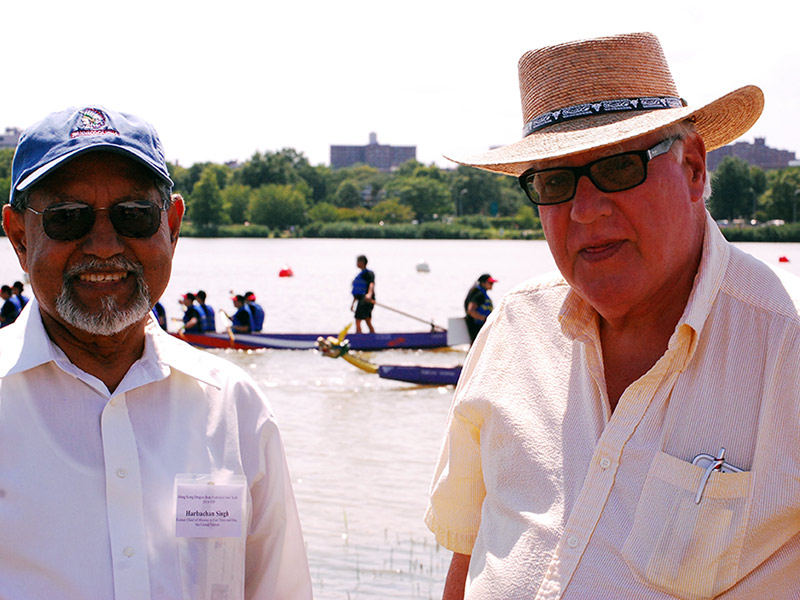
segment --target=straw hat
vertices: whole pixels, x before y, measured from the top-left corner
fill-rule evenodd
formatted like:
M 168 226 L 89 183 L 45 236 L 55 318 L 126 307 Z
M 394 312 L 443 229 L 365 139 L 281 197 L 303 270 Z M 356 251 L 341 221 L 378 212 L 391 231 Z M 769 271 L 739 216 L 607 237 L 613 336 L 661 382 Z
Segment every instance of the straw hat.
M 679 95 L 657 37 L 650 33 L 636 33 L 566 43 L 527 52 L 519 61 L 519 75 L 524 124 L 523 139 L 515 143 L 480 154 L 459 158 L 449 158 L 457 163 L 518 176 L 534 161 L 565 156 L 622 142 L 690 118 L 710 151 L 724 145 L 744 134 L 757 120 L 763 110 L 763 93 L 757 86 L 745 86 L 699 108 L 689 107 Z

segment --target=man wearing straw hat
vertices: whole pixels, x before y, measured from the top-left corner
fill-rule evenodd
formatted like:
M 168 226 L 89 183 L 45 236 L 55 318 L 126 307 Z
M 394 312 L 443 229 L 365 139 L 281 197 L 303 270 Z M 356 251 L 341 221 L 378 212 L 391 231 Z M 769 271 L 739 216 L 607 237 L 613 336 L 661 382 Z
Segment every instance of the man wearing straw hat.
M 3 600 L 58 599 L 154 600 L 163 598 L 298 599 L 313 596 L 306 554 L 280 433 L 269 405 L 254 382 L 234 365 L 191 347 L 162 331 L 150 311 L 167 286 L 184 208 L 182 198 L 170 196 L 172 185 L 161 144 L 153 127 L 137 117 L 93 106 L 52 113 L 23 132 L 13 158 L 10 203 L 3 208 L 3 226 L 35 293 L 16 322 L 0 333 L 0 596 Z
M 563 44 L 526 53 L 518 63 L 525 129 L 522 141 L 456 162 L 517 176 L 528 197 L 538 206 L 546 238 L 561 274 L 528 281 L 505 295 L 472 347 L 454 398 L 440 459 L 434 476 L 426 521 L 441 543 L 454 552 L 445 592 L 445 598 L 634 599 L 781 598 L 800 597 L 800 365 L 800 284 L 794 276 L 775 271 L 727 243 L 703 205 L 710 192 L 705 152 L 737 139 L 753 125 L 764 106 L 761 90 L 748 85 L 702 107 L 691 107 L 679 96 L 657 38 L 650 34 L 632 34 Z

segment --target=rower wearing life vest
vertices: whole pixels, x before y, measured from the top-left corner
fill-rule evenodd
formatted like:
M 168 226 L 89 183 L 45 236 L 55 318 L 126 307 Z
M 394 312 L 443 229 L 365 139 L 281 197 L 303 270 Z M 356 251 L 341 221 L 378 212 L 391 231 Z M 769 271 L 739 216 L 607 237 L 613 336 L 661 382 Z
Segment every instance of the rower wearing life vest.
M 236 332 L 243 333 L 250 333 L 252 330 L 252 314 L 246 304 L 244 295 L 237 295 L 232 298 L 234 306 L 237 309 L 232 318 L 231 317 L 232 322 L 231 329 Z
M 244 295 L 245 303 L 251 314 L 252 318 L 252 331 L 259 332 L 262 330 L 265 317 L 265 313 L 261 305 L 257 303 L 255 294 L 251 291 L 247 291 Z
M 354 278 L 352 285 L 352 292 L 353 300 L 351 304 L 351 311 L 355 312 L 356 333 L 362 333 L 361 322 L 365 321 L 370 333 L 376 333 L 371 322 L 371 316 L 375 301 L 375 277 L 374 272 L 366 268 L 368 260 L 364 254 L 357 257 L 356 266 L 361 270 L 358 275 Z
M 493 309 L 492 301 L 488 295 L 488 290 L 492 290 L 493 284 L 496 280 L 487 273 L 481 275 L 473 286 L 469 291 L 464 301 L 465 319 L 471 340 L 473 343 L 482 326 Z
M 180 330 L 192 333 L 203 333 L 205 325 L 205 317 L 194 304 L 196 296 L 192 293 L 185 293 L 179 302 L 185 306 L 185 311 L 182 319 L 183 325 Z
M 206 303 L 206 292 L 202 290 L 199 290 L 196 295 L 197 304 L 196 308 L 205 315 L 205 331 L 216 331 L 215 314 L 214 308 Z

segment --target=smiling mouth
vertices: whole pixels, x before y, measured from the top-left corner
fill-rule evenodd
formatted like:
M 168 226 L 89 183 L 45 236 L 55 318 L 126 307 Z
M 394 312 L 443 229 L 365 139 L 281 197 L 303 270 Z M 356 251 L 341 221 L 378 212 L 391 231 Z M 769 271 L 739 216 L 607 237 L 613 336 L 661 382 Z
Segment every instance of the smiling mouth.
M 120 281 L 126 278 L 128 274 L 124 272 L 122 273 L 83 273 L 79 275 L 79 280 L 83 282 L 99 283 Z

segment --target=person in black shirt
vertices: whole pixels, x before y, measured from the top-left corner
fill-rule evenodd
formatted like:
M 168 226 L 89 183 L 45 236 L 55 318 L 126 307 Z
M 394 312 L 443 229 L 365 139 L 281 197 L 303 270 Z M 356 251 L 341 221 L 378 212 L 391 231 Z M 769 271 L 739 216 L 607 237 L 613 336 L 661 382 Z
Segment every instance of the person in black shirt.
M 194 305 L 195 297 L 193 293 L 187 293 L 182 297 L 181 302 L 186 308 L 182 319 L 183 323 L 181 330 L 190 332 L 191 333 L 202 333 L 204 320 L 202 316 Z
M 357 276 L 353 279 L 352 290 L 353 300 L 351 304 L 351 310 L 355 312 L 356 333 L 362 333 L 362 321 L 365 321 L 370 333 L 376 333 L 371 321 L 372 312 L 375 302 L 375 276 L 374 272 L 366 268 L 368 262 L 365 255 L 360 255 L 357 259 L 356 265 L 361 270 Z
M 464 301 L 465 319 L 470 337 L 472 343 L 475 339 L 493 308 L 493 304 L 487 292 L 493 288 L 493 283 L 497 281 L 487 273 L 481 275 L 473 286 L 469 291 Z
M 4 299 L 4 303 L 0 310 L 0 328 L 9 325 L 14 322 L 19 314 L 20 310 L 18 302 L 12 295 L 11 287 L 7 285 L 3 285 L 0 289 L 0 298 Z

